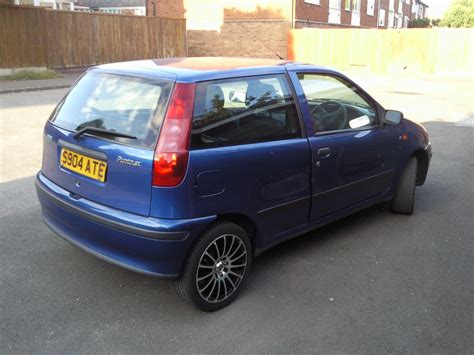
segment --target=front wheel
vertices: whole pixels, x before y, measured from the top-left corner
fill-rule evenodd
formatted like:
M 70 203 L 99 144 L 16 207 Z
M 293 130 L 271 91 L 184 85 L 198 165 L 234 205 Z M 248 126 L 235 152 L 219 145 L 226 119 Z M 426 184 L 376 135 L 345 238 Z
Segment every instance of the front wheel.
M 415 191 L 416 186 L 417 168 L 418 162 L 416 157 L 411 157 L 408 161 L 406 165 L 401 173 L 398 183 L 396 192 L 394 198 L 392 202 L 392 211 L 396 213 L 412 215 L 414 209 Z
M 205 311 L 214 311 L 222 308 L 229 304 L 238 294 L 250 270 L 252 259 L 251 245 L 249 238 L 243 229 L 233 223 L 223 222 L 213 226 L 202 235 L 191 251 L 185 263 L 183 272 L 179 279 L 172 282 L 172 287 L 179 296 L 189 300 L 198 308 Z

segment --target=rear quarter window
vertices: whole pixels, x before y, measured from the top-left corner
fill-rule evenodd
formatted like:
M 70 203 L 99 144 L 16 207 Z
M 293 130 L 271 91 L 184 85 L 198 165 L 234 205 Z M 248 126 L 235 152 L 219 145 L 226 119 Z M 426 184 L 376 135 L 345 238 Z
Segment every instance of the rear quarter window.
M 240 78 L 202 82 L 197 85 L 193 118 L 191 140 L 191 149 L 200 149 L 296 138 L 301 137 L 301 129 L 293 96 L 288 81 L 284 75 L 264 76 Z
M 87 127 L 94 127 L 127 134 L 137 137 L 137 139 L 119 138 L 113 138 L 114 140 L 125 143 L 148 148 L 152 148 L 156 142 L 168 102 L 173 83 L 165 80 L 153 80 L 105 73 L 89 72 L 77 83 L 58 107 L 51 120 L 53 124 L 70 131 L 77 131 Z

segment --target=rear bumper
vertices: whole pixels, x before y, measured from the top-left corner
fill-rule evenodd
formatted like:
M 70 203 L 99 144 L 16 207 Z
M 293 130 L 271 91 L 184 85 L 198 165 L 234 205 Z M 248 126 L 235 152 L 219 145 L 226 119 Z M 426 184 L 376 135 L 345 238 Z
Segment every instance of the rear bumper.
M 55 184 L 39 172 L 36 178 L 36 190 L 41 205 L 43 219 L 46 225 L 61 237 L 91 254 L 109 262 L 139 273 L 160 277 L 173 278 L 179 276 L 182 265 L 189 249 L 195 239 L 209 223 L 214 220 L 216 216 L 179 220 L 161 219 L 141 216 L 108 207 L 74 195 Z

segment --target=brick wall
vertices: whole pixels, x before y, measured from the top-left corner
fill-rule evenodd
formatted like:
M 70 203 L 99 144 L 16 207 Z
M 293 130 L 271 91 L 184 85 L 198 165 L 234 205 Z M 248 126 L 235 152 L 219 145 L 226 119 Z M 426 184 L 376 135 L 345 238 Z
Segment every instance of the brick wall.
M 185 13 L 184 0 L 147 0 L 146 3 L 147 16 L 155 16 L 167 18 L 185 18 Z
M 365 27 L 376 28 L 377 26 L 377 19 L 378 5 L 378 1 L 376 0 L 375 2 L 374 11 L 374 15 L 372 16 L 367 14 L 368 6 L 368 1 L 362 1 L 361 6 L 360 21 L 360 25 L 361 27 Z
M 219 2 L 208 0 L 199 0 L 199 6 L 195 3 L 185 3 L 187 7 L 185 15 L 188 20 L 187 42 L 189 56 L 229 56 L 275 58 L 281 57 L 286 59 L 287 53 L 287 44 L 288 32 L 291 27 L 292 5 L 292 0 L 255 0 L 244 2 Z M 210 23 L 218 24 L 213 28 L 202 28 Z M 208 6 L 209 11 L 203 11 L 204 6 Z
M 260 21 L 257 20 L 253 21 L 225 21 L 221 28 L 220 32 L 216 31 L 187 30 L 188 56 L 229 56 L 248 57 L 271 58 L 278 58 L 276 54 L 283 58 L 287 58 L 287 40 L 288 32 L 291 27 L 291 21 L 281 20 L 270 20 Z
M 352 15 L 352 11 L 346 11 L 345 8 L 345 2 L 344 0 L 342 1 L 341 10 L 341 23 L 344 24 L 351 24 Z
M 305 3 L 304 0 L 296 0 L 296 6 L 295 12 L 297 20 L 301 20 L 303 22 L 308 20 L 318 22 L 327 22 L 328 18 L 329 0 L 320 0 L 320 5 Z

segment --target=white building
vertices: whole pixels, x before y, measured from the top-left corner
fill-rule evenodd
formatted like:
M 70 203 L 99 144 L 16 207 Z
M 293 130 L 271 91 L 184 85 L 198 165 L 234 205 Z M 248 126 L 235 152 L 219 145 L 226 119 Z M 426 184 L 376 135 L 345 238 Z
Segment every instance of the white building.
M 146 15 L 146 0 L 80 0 L 80 3 L 88 7 L 92 11 L 96 11 L 105 13 L 118 14 L 125 14 L 142 16 Z
M 16 5 L 25 5 L 38 6 L 61 10 L 69 10 L 73 11 L 74 9 L 74 1 L 72 0 L 13 0 L 12 3 Z

